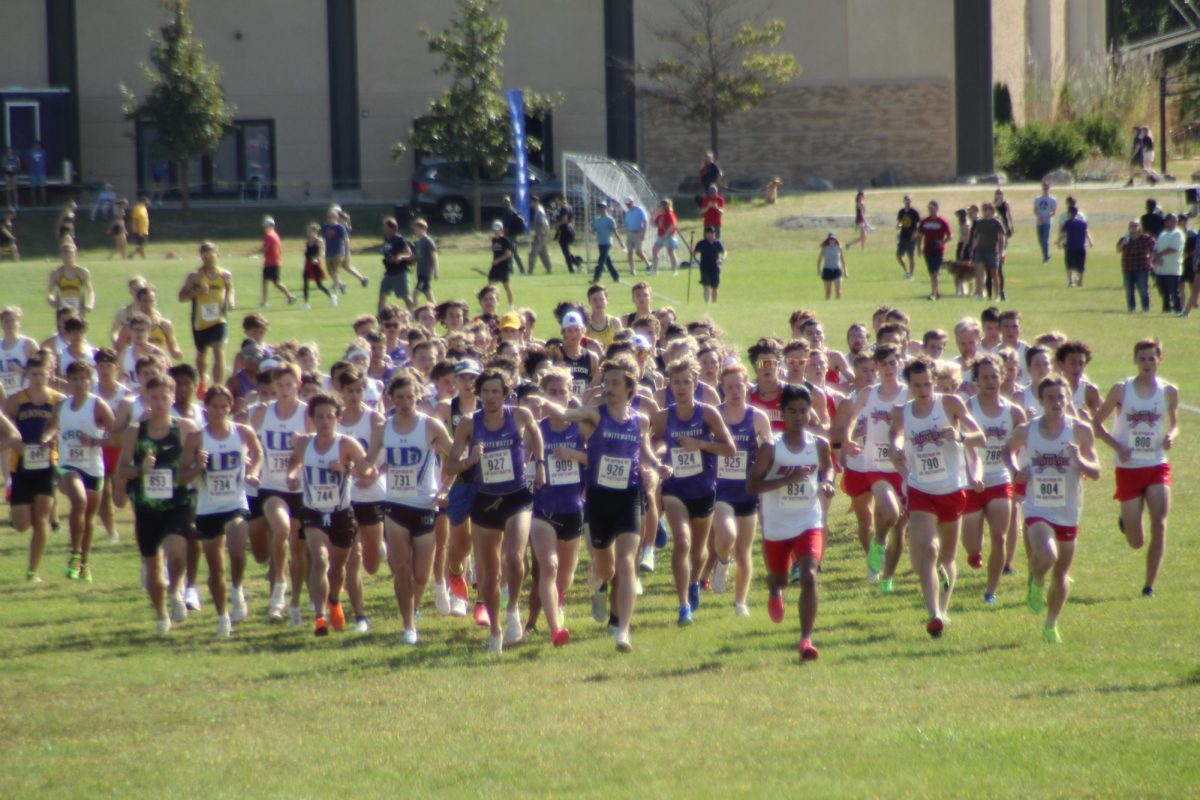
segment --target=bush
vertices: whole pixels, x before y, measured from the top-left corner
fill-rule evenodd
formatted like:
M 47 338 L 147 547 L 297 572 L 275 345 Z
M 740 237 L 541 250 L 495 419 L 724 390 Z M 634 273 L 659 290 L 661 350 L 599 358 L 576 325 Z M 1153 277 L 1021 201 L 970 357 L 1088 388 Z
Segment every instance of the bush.
M 1015 135 L 1015 127 L 1009 122 L 1008 124 L 996 124 L 994 128 L 994 162 L 997 169 L 1010 171 L 1014 156 L 1013 142 Z
M 1012 131 L 1011 151 L 1001 165 L 1009 173 L 1032 180 L 1040 179 L 1044 174 L 1059 167 L 1072 169 L 1088 155 L 1088 146 L 1082 134 L 1069 123 L 1058 123 L 1053 125 L 1037 122 L 1031 122 L 1020 128 Z
M 1115 157 L 1121 156 L 1124 151 L 1124 145 L 1118 125 L 1114 119 L 1097 113 L 1093 113 L 1078 118 L 1072 121 L 1071 126 L 1081 135 L 1089 149 L 1089 154 L 1094 156 Z

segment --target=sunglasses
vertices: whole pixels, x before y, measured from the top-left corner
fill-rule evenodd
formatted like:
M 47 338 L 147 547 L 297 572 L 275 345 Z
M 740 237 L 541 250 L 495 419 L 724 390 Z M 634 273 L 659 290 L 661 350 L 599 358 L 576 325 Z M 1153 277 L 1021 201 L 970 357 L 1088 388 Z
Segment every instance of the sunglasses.
M 761 358 L 756 362 L 756 366 L 761 369 L 777 367 L 779 364 L 779 360 L 774 358 Z

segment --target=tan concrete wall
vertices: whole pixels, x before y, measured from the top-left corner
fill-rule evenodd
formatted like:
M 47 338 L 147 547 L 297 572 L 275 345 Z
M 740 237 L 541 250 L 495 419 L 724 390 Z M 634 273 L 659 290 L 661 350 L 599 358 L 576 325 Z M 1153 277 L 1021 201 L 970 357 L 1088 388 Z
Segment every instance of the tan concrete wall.
M 993 80 L 997 83 L 1003 83 L 1008 86 L 1013 103 L 1014 118 L 1019 125 L 1024 122 L 1024 100 L 1028 66 L 1027 8 L 1028 0 L 992 0 Z
M 847 39 L 844 46 L 849 56 L 849 68 L 845 78 L 850 81 L 863 81 L 954 80 L 954 62 L 953 3 L 949 0 L 904 0 L 903 4 L 892 0 L 849 0 L 845 3 L 847 18 Z M 803 34 L 794 50 L 806 68 L 811 61 L 809 49 L 824 44 L 820 30 L 812 30 L 800 19 L 788 23 L 799 34 Z
M 441 31 L 448 25 L 451 6 L 446 0 L 406 0 L 401 13 L 394 0 L 358 0 L 358 36 L 360 108 L 369 115 L 359 120 L 364 198 L 378 200 L 408 199 L 412 162 L 411 151 L 398 166 L 391 161 L 390 147 L 397 140 L 405 141 L 412 123 L 449 82 L 431 73 L 436 63 L 419 28 Z M 552 3 L 508 0 L 500 6 L 509 23 L 504 59 L 504 88 L 528 88 L 546 93 L 561 92 L 565 97 L 552 116 L 556 155 L 566 150 L 603 153 L 607 150 L 602 4 L 596 0 L 556 0 Z
M 2 0 L 2 15 L 5 28 L 0 46 L 0 88 L 46 88 L 48 84 L 47 32 L 44 0 Z
M 1067 0 L 1066 13 L 1067 36 L 1066 49 L 1066 60 L 1068 64 L 1085 62 L 1094 54 L 1102 52 L 1106 49 L 1106 39 L 1105 35 L 1107 19 L 1105 0 Z
M 723 128 L 720 159 L 728 180 L 764 182 L 778 173 L 789 188 L 800 188 L 808 177 L 823 177 L 844 188 L 868 185 L 872 177 L 889 168 L 896 170 L 903 182 L 932 182 L 949 180 L 955 172 L 953 83 L 941 81 L 788 88 L 758 110 L 741 116 Z M 644 166 L 653 185 L 661 191 L 676 191 L 681 179 L 694 177 L 708 141 L 708 130 L 686 125 L 655 104 L 642 102 Z
M 195 34 L 204 42 L 208 56 L 221 66 L 227 99 L 237 106 L 237 118 L 274 118 L 276 125 L 276 162 L 280 198 L 293 199 L 329 196 L 330 172 L 325 4 L 320 0 L 206 0 L 191 5 Z M 147 59 L 150 43 L 145 31 L 159 27 L 166 18 L 157 0 L 105 0 L 105 3 L 77 2 L 82 157 L 85 181 L 112 181 L 120 191 L 132 192 L 136 184 L 136 155 L 133 125 L 123 119 L 119 86 L 123 82 L 139 94 L 147 88 L 138 64 Z

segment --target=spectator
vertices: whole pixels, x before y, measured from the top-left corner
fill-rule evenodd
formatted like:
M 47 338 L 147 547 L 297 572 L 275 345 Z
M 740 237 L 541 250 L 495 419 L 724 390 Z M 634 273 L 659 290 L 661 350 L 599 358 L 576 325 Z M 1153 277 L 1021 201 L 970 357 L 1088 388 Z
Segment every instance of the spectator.
M 539 258 L 547 274 L 551 273 L 551 264 L 547 249 L 547 243 L 550 227 L 547 215 L 538 197 L 533 195 L 530 199 L 531 219 L 531 244 L 528 258 L 530 274 L 532 273 Z
M 1152 186 L 1163 178 L 1153 169 L 1154 159 L 1154 141 L 1149 126 L 1143 126 L 1141 130 L 1142 143 L 1141 147 L 1142 161 L 1142 166 L 1144 173 Z
M 112 219 L 116 211 L 118 200 L 117 192 L 111 183 L 104 183 L 96 196 L 96 201 L 90 215 L 91 221 L 96 221 L 98 217 L 107 220 Z
M 1189 228 L 1189 216 L 1181 213 L 1178 218 L 1180 226 L 1186 236 L 1185 241 L 1182 272 L 1180 288 L 1181 298 L 1188 297 L 1179 316 L 1186 317 L 1190 315 L 1190 310 L 1197 305 L 1200 283 L 1196 279 L 1196 255 L 1198 239 L 1198 232 Z
M 1140 298 L 1143 312 L 1149 312 L 1149 297 L 1148 286 L 1149 274 L 1153 269 L 1152 258 L 1154 254 L 1155 239 L 1144 231 L 1137 220 L 1130 220 L 1128 228 L 1128 233 L 1119 240 L 1116 249 L 1121 255 L 1121 264 L 1127 303 L 1127 310 L 1131 313 L 1135 311 L 1135 289 Z
M 1164 231 L 1156 239 L 1153 262 L 1157 285 L 1163 304 L 1163 313 L 1182 312 L 1182 307 L 1179 288 L 1182 271 L 1182 255 L 1184 247 L 1184 233 L 1178 229 L 1176 216 L 1168 213 L 1164 220 Z
M 31 190 L 32 199 L 35 205 L 45 205 L 47 198 L 47 155 L 40 142 L 35 140 L 27 154 L 29 179 Z
M 572 253 L 570 247 L 575 240 L 576 234 L 573 222 L 573 209 L 564 197 L 559 203 L 555 224 L 555 237 L 558 242 L 569 273 L 573 273 L 582 268 L 584 259 Z
M 169 177 L 171 162 L 166 159 L 157 159 L 151 165 L 151 171 L 153 202 L 161 204 Z
M 710 185 L 706 191 L 706 195 L 701 204 L 700 209 L 702 213 L 704 228 L 712 228 L 717 239 L 720 239 L 725 209 L 725 200 L 719 193 L 716 185 Z
M 625 246 L 631 275 L 637 275 L 634 263 L 635 252 L 648 269 L 649 263 L 644 252 L 644 240 L 648 225 L 648 215 L 632 196 L 627 196 L 624 201 L 625 207 L 624 220 L 626 231 Z
M 17 211 L 11 207 L 4 210 L 2 221 L 0 221 L 0 257 L 9 256 L 15 261 L 19 261 L 20 257 L 18 245 L 14 227 L 14 222 Z
M 1076 207 L 1070 206 L 1068 210 L 1068 218 L 1061 226 L 1057 244 L 1064 247 L 1065 261 L 1067 273 L 1067 288 L 1082 287 L 1086 261 L 1086 247 L 1094 245 L 1088 229 L 1088 223 Z
M 1162 209 L 1158 207 L 1155 198 L 1150 198 L 1146 200 L 1146 213 L 1142 215 L 1140 222 L 1142 230 L 1149 235 L 1157 239 L 1164 230 L 1165 224 Z
M 1000 269 L 1006 253 L 1007 237 L 1004 224 L 996 214 L 996 208 L 993 203 L 985 202 L 982 208 L 983 216 L 972 226 L 972 260 L 975 266 L 976 298 L 982 300 L 985 287 L 994 287 L 1002 299 L 1007 299 L 1001 290 Z M 992 299 L 991 288 L 987 298 Z
M 716 231 L 710 227 L 706 227 L 704 233 L 704 239 L 696 244 L 694 250 L 694 257 L 698 262 L 700 274 L 700 282 L 703 289 L 705 303 L 717 303 L 722 267 L 726 254 L 724 246 L 716 237 Z
M 1143 149 L 1142 130 L 1141 126 L 1135 125 L 1132 130 L 1134 134 L 1130 152 L 1130 178 L 1124 187 L 1133 187 L 1136 177 L 1140 174 L 1144 175 Z
M 3 170 L 5 182 L 6 203 L 7 207 L 17 208 L 19 204 L 18 187 L 18 174 L 21 168 L 21 160 L 13 148 L 9 147 L 6 151 L 4 158 L 1 164 Z
M 623 246 L 622 239 L 617 231 L 615 222 L 609 214 L 607 201 L 602 200 L 597 203 L 598 216 L 594 218 L 592 226 L 595 233 L 598 251 L 598 259 L 594 271 L 592 283 L 598 283 L 605 267 L 615 282 L 620 282 L 620 278 L 611 258 L 610 253 L 613 239 Z
M 1057 200 L 1050 194 L 1051 187 L 1049 182 L 1043 180 L 1042 187 L 1042 194 L 1034 199 L 1033 206 L 1036 219 L 1037 233 L 1043 256 L 1043 263 L 1050 261 L 1050 234 L 1058 204 Z
M 918 231 L 923 239 L 923 254 L 930 277 L 931 292 L 926 299 L 933 301 L 940 298 L 939 285 L 939 275 L 944 258 L 945 245 L 953 236 L 953 232 L 947 220 L 938 214 L 939 204 L 935 201 L 930 201 L 928 208 L 929 214 L 918 225 Z
M 129 258 L 139 255 L 145 260 L 145 246 L 150 234 L 149 198 L 144 194 L 139 197 L 130 214 L 128 233 L 135 246 Z
M 525 234 L 527 227 L 526 222 L 519 212 L 514 206 L 510 196 L 505 196 L 503 200 L 505 207 L 502 217 L 505 227 L 506 234 L 513 248 L 513 261 L 521 274 L 526 274 L 525 265 L 519 253 L 520 237 Z
M 699 171 L 700 182 L 705 195 L 709 194 L 710 187 L 715 187 L 719 185 L 723 177 L 723 172 L 716 161 L 712 152 L 707 152 L 705 156 Z
M 897 214 L 897 244 L 896 257 L 904 272 L 905 280 L 911 280 L 915 269 L 914 256 L 918 237 L 917 227 L 921 219 L 919 212 L 911 206 L 912 200 L 911 196 L 906 194 L 903 198 L 903 206 Z M 906 267 L 905 260 L 905 255 L 908 259 Z
M 677 217 L 673 209 L 673 204 L 671 198 L 664 198 L 660 200 L 658 212 L 654 218 L 657 236 L 652 252 L 651 273 L 657 273 L 659 253 L 665 246 L 672 269 L 672 276 L 678 273 L 678 263 L 676 252 L 678 245 Z
M 417 295 L 424 294 L 429 303 L 436 305 L 436 300 L 432 291 L 431 282 L 438 278 L 438 255 L 436 243 L 428 234 L 428 222 L 422 218 L 416 218 L 413 223 L 415 239 L 412 246 L 417 264 L 417 278 L 412 300 L 416 301 Z

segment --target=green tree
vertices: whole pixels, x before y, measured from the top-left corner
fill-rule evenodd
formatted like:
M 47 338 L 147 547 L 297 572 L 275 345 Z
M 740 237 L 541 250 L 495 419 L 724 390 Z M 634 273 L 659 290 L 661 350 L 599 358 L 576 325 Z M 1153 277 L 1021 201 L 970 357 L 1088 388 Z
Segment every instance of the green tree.
M 482 221 L 480 177 L 502 173 L 512 152 L 508 107 L 502 91 L 503 55 L 508 22 L 497 14 L 499 0 L 457 0 L 456 10 L 447 29 L 437 34 L 422 28 L 430 52 L 441 57 L 441 63 L 434 69 L 435 75 L 451 77 L 451 86 L 430 103 L 426 112 L 408 133 L 409 144 L 419 150 L 466 162 L 472 178 L 472 204 L 474 224 L 478 229 Z M 544 117 L 559 100 L 525 91 L 526 114 Z M 393 147 L 393 157 L 398 160 L 406 148 L 399 143 Z M 529 138 L 526 149 L 537 150 L 541 143 Z
M 157 34 L 151 33 L 150 63 L 140 65 L 150 88 L 148 94 L 140 100 L 127 86 L 121 85 L 124 113 L 128 119 L 149 121 L 155 126 L 158 142 L 166 156 L 176 163 L 180 179 L 185 221 L 190 219 L 189 167 L 192 160 L 215 152 L 222 138 L 231 126 L 234 109 L 225 102 L 220 68 L 206 57 L 202 43 L 194 37 L 186 0 L 161 0 L 170 17 Z
M 685 118 L 708 123 L 712 153 L 719 156 L 719 126 L 732 115 L 749 110 L 773 96 L 778 87 L 800 76 L 801 68 L 793 54 L 778 49 L 784 27 L 783 20 L 748 21 L 744 3 L 733 0 L 671 0 L 675 12 L 673 25 L 652 29 L 652 33 L 669 47 L 670 54 L 640 69 L 651 81 L 645 93 L 680 111 Z

